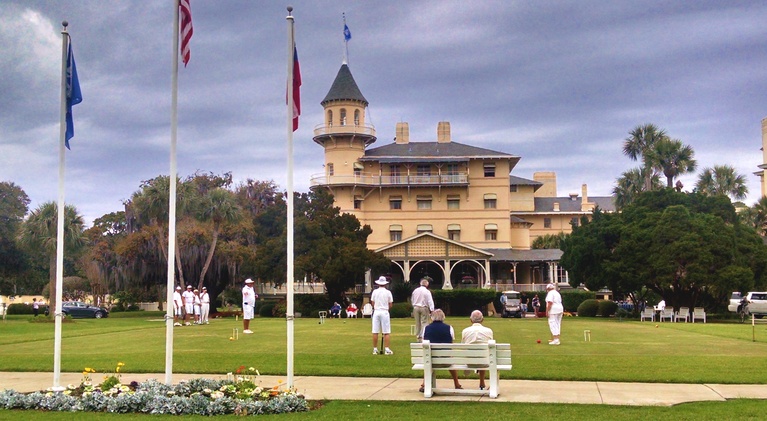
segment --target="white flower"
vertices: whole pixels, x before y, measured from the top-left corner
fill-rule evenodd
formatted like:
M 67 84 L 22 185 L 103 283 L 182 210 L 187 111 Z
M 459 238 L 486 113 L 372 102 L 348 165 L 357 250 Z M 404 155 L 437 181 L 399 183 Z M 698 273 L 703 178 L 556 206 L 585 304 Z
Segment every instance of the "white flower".
M 73 390 L 77 388 L 76 386 L 72 384 L 68 384 L 66 389 Z
M 219 399 L 224 397 L 225 396 L 223 392 L 219 391 L 216 391 L 211 393 L 211 398 L 214 399 Z

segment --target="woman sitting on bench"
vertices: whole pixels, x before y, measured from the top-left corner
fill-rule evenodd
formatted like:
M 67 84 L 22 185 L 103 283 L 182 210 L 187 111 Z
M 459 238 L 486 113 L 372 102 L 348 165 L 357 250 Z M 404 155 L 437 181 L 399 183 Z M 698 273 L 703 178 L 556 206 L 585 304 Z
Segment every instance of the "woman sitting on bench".
M 425 327 L 423 339 L 431 342 L 432 343 L 452 343 L 454 339 L 455 335 L 453 327 L 445 323 L 444 324 L 445 314 L 441 309 L 435 309 L 431 314 L 432 323 Z M 462 389 L 461 383 L 459 383 L 456 370 L 449 370 L 450 373 L 453 380 L 455 389 Z M 424 392 L 424 385 L 422 384 L 418 392 Z

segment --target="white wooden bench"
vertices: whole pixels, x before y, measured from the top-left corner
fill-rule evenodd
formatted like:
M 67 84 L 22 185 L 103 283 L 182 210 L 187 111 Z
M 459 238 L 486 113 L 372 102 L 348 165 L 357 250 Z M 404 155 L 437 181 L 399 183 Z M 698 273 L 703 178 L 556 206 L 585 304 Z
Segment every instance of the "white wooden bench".
M 431 397 L 434 393 L 460 395 L 487 395 L 492 398 L 497 398 L 499 391 L 499 375 L 498 370 L 512 370 L 510 344 L 499 344 L 491 340 L 487 344 L 433 343 L 425 340 L 421 343 L 411 343 L 411 354 L 412 370 L 424 370 L 424 397 Z M 489 377 L 487 390 L 475 389 L 458 389 L 436 388 L 436 372 L 444 370 L 487 370 Z

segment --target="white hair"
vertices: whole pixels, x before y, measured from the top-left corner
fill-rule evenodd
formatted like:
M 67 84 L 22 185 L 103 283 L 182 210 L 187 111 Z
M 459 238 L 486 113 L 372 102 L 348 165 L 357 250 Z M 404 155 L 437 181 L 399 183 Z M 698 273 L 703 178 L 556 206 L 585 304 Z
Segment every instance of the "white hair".
M 480 310 L 475 310 L 470 314 L 470 319 L 472 323 L 480 323 L 484 320 L 484 316 Z

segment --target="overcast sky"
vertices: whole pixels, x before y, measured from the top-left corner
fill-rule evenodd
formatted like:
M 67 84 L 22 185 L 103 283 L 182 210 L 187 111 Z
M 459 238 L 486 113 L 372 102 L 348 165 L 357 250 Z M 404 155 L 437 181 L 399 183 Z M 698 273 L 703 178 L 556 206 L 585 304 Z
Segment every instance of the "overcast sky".
M 179 71 L 178 169 L 182 177 L 201 171 L 219 173 L 231 171 L 235 180 L 273 180 L 286 189 L 286 116 L 287 4 L 294 6 L 297 45 L 303 79 L 301 121 L 294 138 L 295 190 L 307 192 L 311 175 L 323 172 L 320 146 L 312 142 L 313 127 L 323 122 L 321 103 L 343 61 L 343 12 L 353 36 L 348 46 L 350 68 L 369 105 L 367 118 L 378 129 L 376 147 L 393 142 L 396 121 L 409 122 L 411 141 L 435 141 L 438 121 L 451 121 L 453 141 L 521 156 L 512 174 L 531 179 L 535 171 L 556 171 L 560 197 L 588 184 L 590 196 L 608 196 L 621 173 L 638 165 L 622 155 L 622 142 L 633 127 L 651 122 L 694 148 L 700 169 L 729 163 L 747 178 L 750 205 L 761 195 L 755 171 L 762 162 L 760 120 L 767 115 L 767 6 L 764 1 L 386 1 L 275 1 L 191 0 L 194 28 L 189 65 Z M 75 205 L 89 223 L 106 213 L 120 210 L 142 180 L 169 173 L 170 106 L 173 0 L 124 0 L 2 0 L 0 10 L 0 180 L 18 183 L 32 199 L 31 208 L 57 199 L 61 40 L 61 20 L 68 20 L 84 102 L 74 107 L 75 135 L 66 154 L 66 202 Z M 697 175 L 682 177 L 686 190 L 692 189 Z

